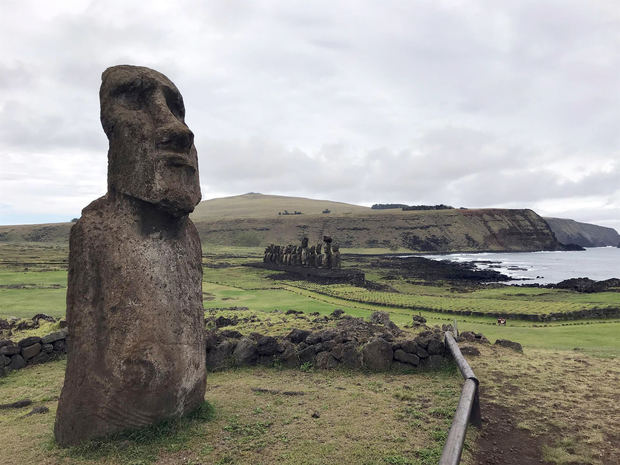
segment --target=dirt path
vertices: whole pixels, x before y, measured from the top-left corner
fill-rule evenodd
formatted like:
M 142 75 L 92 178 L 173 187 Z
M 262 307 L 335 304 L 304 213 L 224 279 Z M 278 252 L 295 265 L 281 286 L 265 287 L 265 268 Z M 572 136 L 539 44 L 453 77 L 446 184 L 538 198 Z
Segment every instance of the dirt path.
M 531 436 L 528 431 L 517 428 L 514 417 L 508 408 L 497 404 L 486 402 L 481 406 L 483 420 L 482 429 L 476 445 L 476 453 L 474 457 L 474 465 L 532 465 L 536 464 L 551 465 L 550 462 L 543 461 L 541 452 L 543 442 L 538 438 Z

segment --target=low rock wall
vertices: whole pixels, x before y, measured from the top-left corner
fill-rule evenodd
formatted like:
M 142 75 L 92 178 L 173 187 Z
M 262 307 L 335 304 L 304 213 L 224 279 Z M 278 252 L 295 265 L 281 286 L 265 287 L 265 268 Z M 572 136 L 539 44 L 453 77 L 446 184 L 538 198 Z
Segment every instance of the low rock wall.
M 395 370 L 414 370 L 422 368 L 438 368 L 451 357 L 444 343 L 444 334 L 442 330 L 425 330 L 413 339 L 401 339 L 397 328 L 372 324 L 356 318 L 344 318 L 337 327 L 314 331 L 294 329 L 287 335 L 279 337 L 267 336 L 256 333 L 246 336 L 234 331 L 212 331 L 206 335 L 207 359 L 207 367 L 211 372 L 237 366 L 260 365 L 278 365 L 291 368 L 296 367 L 310 366 L 320 369 L 330 369 L 340 367 L 378 371 Z
M 16 343 L 10 340 L 0 340 L 0 377 L 6 375 L 9 371 L 20 369 L 26 366 L 46 362 L 58 358 L 66 353 L 66 340 L 68 333 L 66 328 L 60 330 L 39 338 L 35 336 L 25 338 Z
M 444 328 L 425 329 L 414 338 L 405 338 L 403 332 L 382 312 L 377 312 L 369 322 L 362 319 L 343 316 L 334 327 L 317 330 L 293 329 L 288 335 L 275 337 L 254 333 L 245 336 L 234 330 L 215 330 L 206 332 L 206 358 L 208 370 L 213 371 L 242 366 L 261 365 L 278 365 L 291 368 L 307 366 L 322 369 L 330 369 L 340 367 L 377 371 L 398 370 L 404 371 L 426 368 L 437 368 L 452 358 L 444 343 Z M 54 360 L 66 354 L 68 330 L 64 328 L 42 337 L 28 337 L 16 342 L 9 340 L 0 340 L 0 376 L 27 366 Z

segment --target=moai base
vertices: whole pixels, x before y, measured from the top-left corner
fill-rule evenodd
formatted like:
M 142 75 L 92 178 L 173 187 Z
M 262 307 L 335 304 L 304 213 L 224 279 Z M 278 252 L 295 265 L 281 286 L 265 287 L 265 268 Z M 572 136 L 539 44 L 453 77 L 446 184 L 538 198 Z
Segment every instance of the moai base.
M 202 295 L 201 245 L 196 229 L 188 216 L 201 199 L 196 152 L 192 133 L 185 124 L 183 99 L 174 84 L 163 75 L 151 69 L 131 66 L 116 66 L 103 72 L 100 94 L 102 124 L 109 141 L 108 194 L 88 205 L 71 231 L 67 299 L 67 319 L 69 330 L 66 377 L 59 402 L 54 431 L 57 442 L 63 447 L 123 430 L 146 426 L 165 419 L 183 415 L 195 409 L 203 402 L 206 382 Z

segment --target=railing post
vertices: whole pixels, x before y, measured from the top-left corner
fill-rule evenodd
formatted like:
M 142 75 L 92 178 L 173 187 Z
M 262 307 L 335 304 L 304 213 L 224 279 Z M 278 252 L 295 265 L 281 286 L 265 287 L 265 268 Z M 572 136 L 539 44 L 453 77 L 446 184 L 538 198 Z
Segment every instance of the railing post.
M 439 465 L 459 465 L 468 423 L 472 423 L 476 427 L 481 427 L 481 418 L 478 387 L 479 382 L 468 363 L 463 356 L 452 333 L 448 331 L 445 334 L 445 342 L 449 349 L 461 373 L 465 380 L 462 390 L 461 396 L 453 420 L 442 454 Z

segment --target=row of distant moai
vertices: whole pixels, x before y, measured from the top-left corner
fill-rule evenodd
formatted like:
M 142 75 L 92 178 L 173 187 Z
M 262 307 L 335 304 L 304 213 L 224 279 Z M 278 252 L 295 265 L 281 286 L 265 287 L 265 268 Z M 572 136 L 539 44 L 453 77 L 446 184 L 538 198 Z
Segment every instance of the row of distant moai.
M 338 245 L 332 245 L 332 238 L 328 236 L 324 236 L 323 241 L 308 248 L 309 239 L 305 236 L 301 242 L 301 246 L 290 245 L 284 246 L 271 244 L 265 249 L 264 258 L 264 263 L 269 263 L 290 266 L 298 266 L 331 269 L 341 269 L 341 258 Z

